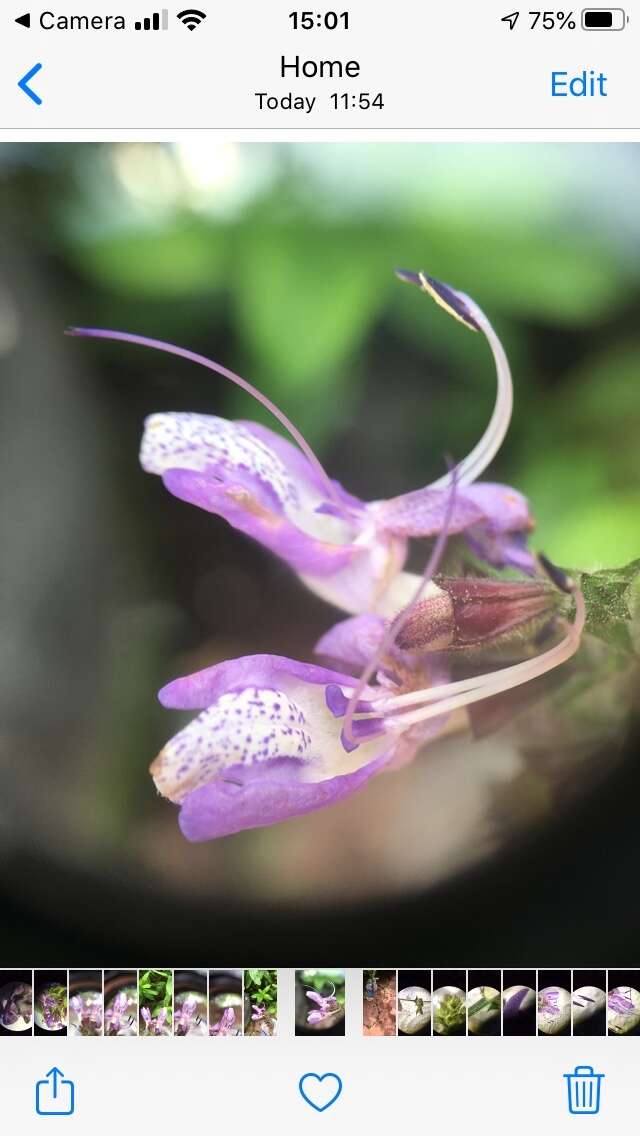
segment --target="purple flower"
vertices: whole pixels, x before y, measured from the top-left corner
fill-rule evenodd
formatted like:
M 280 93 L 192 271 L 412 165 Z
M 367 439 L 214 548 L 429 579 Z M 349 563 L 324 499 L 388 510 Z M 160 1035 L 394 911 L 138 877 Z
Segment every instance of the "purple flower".
M 320 641 L 327 651 L 350 662 L 368 661 L 361 679 L 280 656 L 256 655 L 230 660 L 169 683 L 159 694 L 165 707 L 199 711 L 198 716 L 167 743 L 150 768 L 159 792 L 180 806 L 179 824 L 187 840 L 202 841 L 277 822 L 333 804 L 361 789 L 375 774 L 410 761 L 422 745 L 440 731 L 449 712 L 516 686 L 560 665 L 577 650 L 584 622 L 584 601 L 576 592 L 576 619 L 559 642 L 535 658 L 470 678 L 448 683 L 440 653 L 401 651 L 393 640 L 412 614 L 411 604 L 392 625 L 375 615 L 355 617 L 338 626 Z
M 492 564 L 533 572 L 535 563 L 525 544 L 531 521 L 526 499 L 506 486 L 476 481 L 498 451 L 508 427 L 512 405 L 511 377 L 505 353 L 487 318 L 470 298 L 424 275 L 402 272 L 399 277 L 417 285 L 466 327 L 485 333 L 497 366 L 497 396 L 493 415 L 482 438 L 464 460 L 433 484 L 393 499 L 364 503 L 331 480 L 299 431 L 273 403 L 232 372 L 192 352 L 127 333 L 74 329 L 71 334 L 108 338 L 155 348 L 199 363 L 233 381 L 268 407 L 298 445 L 256 424 L 182 413 L 153 415 L 146 424 L 141 453 L 142 467 L 159 475 L 173 494 L 221 516 L 287 561 L 312 590 L 353 615 L 324 634 L 316 649 L 345 668 L 363 667 L 360 677 L 274 655 L 253 655 L 224 662 L 166 685 L 158 696 L 165 707 L 198 711 L 198 715 L 166 744 L 150 768 L 159 792 L 180 806 L 179 826 L 189 840 L 200 841 L 274 823 L 333 804 L 361 789 L 376 773 L 405 764 L 440 730 L 451 712 L 535 678 L 571 658 L 578 646 L 585 618 L 583 597 L 558 571 L 551 577 L 558 588 L 574 593 L 576 616 L 560 641 L 534 659 L 452 682 L 442 652 L 512 636 L 553 614 L 558 599 L 546 582 L 433 581 L 449 535 L 463 533 L 475 553 Z M 403 571 L 410 538 L 436 537 L 423 578 Z
M 115 995 L 110 1005 L 105 1011 L 105 1035 L 112 1036 L 129 1032 L 134 1022 L 134 1018 L 131 1009 L 134 1004 L 133 1000 L 124 989 Z
M 232 1007 L 226 1007 L 219 1021 L 211 1027 L 210 1032 L 211 1036 L 227 1036 L 231 1034 L 234 1029 L 236 1020 L 235 1009 Z M 263 1016 L 261 1013 L 259 1016 Z
M 390 615 L 406 602 L 416 578 L 403 571 L 410 538 L 432 537 L 441 532 L 453 475 L 449 473 L 425 487 L 385 501 L 363 502 L 332 481 L 299 431 L 269 399 L 227 368 L 187 350 L 139 336 L 96 329 L 70 329 L 72 335 L 114 339 L 159 349 L 198 363 L 236 383 L 263 403 L 287 429 L 297 445 L 257 423 L 231 421 L 201 414 L 169 412 L 151 415 L 145 425 L 140 458 L 144 470 L 160 476 L 171 494 L 219 516 L 284 559 L 313 591 L 348 613 L 375 611 Z M 425 275 L 402 271 L 398 275 L 430 295 L 440 306 L 471 330 L 484 332 L 497 364 L 498 391 L 493 415 L 482 438 L 456 469 L 458 490 L 448 532 L 464 534 L 474 553 L 496 567 L 511 566 L 532 574 L 536 564 L 525 543 L 533 522 L 524 496 L 502 484 L 476 481 L 498 451 L 509 425 L 512 406 L 512 378 L 504 351 L 486 316 L 469 297 Z
M 321 1023 L 328 1017 L 340 1011 L 340 1007 L 335 996 L 335 987 L 333 993 L 328 996 L 323 996 L 314 991 L 306 991 L 307 998 L 316 1003 L 319 1008 L 308 1012 L 307 1021 L 308 1025 L 316 1025 Z
M 3 987 L 0 993 L 0 1024 L 7 1028 L 12 1028 L 21 1018 L 26 1026 L 30 1025 L 32 1016 L 32 988 L 24 983 L 18 982 Z
M 266 1007 L 262 1005 L 256 1005 L 252 1004 L 252 1020 L 256 1021 L 261 1020 L 266 1016 Z
M 182 1002 L 176 1009 L 175 1015 L 174 1030 L 176 1036 L 186 1036 L 189 1032 L 192 1026 L 199 1024 L 201 1018 L 194 1018 L 198 1007 L 198 998 L 194 995 L 187 995 Z
M 80 1035 L 94 1036 L 102 1033 L 102 1007 L 100 997 L 93 992 L 88 992 L 83 995 L 74 995 L 69 999 L 70 1025 Z
M 145 1025 L 145 1031 L 148 1036 L 160 1036 L 168 1032 L 167 1020 L 168 1012 L 167 1007 L 162 1007 L 156 1016 L 152 1016 L 151 1012 L 147 1006 L 141 1008 L 140 1013 Z

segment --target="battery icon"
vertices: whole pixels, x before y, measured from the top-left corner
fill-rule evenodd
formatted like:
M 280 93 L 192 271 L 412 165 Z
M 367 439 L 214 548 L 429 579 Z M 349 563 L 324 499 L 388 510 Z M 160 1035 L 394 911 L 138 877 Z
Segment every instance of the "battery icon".
M 591 8 L 582 10 L 582 27 L 586 30 L 623 30 L 628 22 L 628 17 L 623 9 L 615 8 Z

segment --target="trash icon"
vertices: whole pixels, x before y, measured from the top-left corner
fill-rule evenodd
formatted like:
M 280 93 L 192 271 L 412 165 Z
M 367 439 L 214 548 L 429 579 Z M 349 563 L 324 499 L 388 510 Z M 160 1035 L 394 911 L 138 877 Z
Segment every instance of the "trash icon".
M 570 1114 L 596 1114 L 600 1111 L 601 1083 L 605 1075 L 601 1073 L 595 1073 L 592 1066 L 577 1066 L 573 1073 L 567 1073 L 563 1075 L 567 1082 L 568 1094 L 568 1105 Z

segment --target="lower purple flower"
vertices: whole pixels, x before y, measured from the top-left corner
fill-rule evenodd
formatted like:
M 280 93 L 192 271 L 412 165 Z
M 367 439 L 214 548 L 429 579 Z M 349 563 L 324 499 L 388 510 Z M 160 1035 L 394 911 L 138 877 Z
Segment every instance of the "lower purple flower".
M 377 773 L 412 760 L 421 747 L 440 732 L 451 712 L 529 681 L 561 665 L 577 651 L 585 619 L 584 601 L 579 591 L 575 592 L 576 616 L 562 639 L 540 655 L 506 667 L 449 683 L 441 652 L 421 649 L 425 639 L 432 646 L 433 616 L 427 608 L 427 634 L 405 621 L 411 645 L 421 645 L 411 652 L 388 641 L 388 623 L 377 615 L 361 616 L 343 622 L 322 638 L 320 650 L 353 665 L 373 653 L 364 675 L 371 671 L 371 681 L 280 656 L 256 655 L 231 660 L 174 681 L 163 688 L 158 696 L 165 707 L 199 711 L 198 715 L 163 747 L 150 769 L 159 792 L 180 806 L 180 828 L 189 841 L 202 841 L 280 822 L 336 803 L 358 791 Z M 517 597 L 510 602 L 522 605 L 527 598 Z
M 312 1025 L 316 1025 L 321 1023 L 327 1018 L 339 1012 L 340 1008 L 339 1004 L 335 996 L 335 988 L 334 993 L 327 996 L 323 996 L 314 991 L 307 991 L 306 996 L 317 1004 L 318 1009 L 308 1011 L 307 1024 Z
M 327 691 L 337 687 L 347 698 L 356 680 L 337 672 L 277 656 L 258 655 L 232 660 L 170 683 L 159 694 L 164 706 L 183 709 L 198 709 L 202 712 L 165 746 L 151 768 L 158 791 L 181 806 L 180 827 L 189 840 L 200 841 L 271 824 L 333 804 L 358 790 L 393 757 L 394 742 L 375 725 L 371 738 L 348 754 L 341 740 L 340 728 L 327 704 Z

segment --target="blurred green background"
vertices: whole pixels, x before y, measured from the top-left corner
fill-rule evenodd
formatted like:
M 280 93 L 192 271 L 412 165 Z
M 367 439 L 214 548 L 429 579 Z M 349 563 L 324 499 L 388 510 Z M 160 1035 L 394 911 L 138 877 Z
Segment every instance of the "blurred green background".
M 393 267 L 422 268 L 473 296 L 502 336 L 515 375 L 515 412 L 509 437 L 487 476 L 509 482 L 529 496 L 538 524 L 533 543 L 562 565 L 584 568 L 622 564 L 640 551 L 637 453 L 640 439 L 640 148 L 632 145 L 241 144 L 198 139 L 180 144 L 3 145 L 0 149 L 0 444 L 5 472 L 2 492 L 3 612 L 0 756 L 6 776 L 0 835 L 10 850 L 25 846 L 103 872 L 140 874 L 165 893 L 230 888 L 229 874 L 255 895 L 301 894 L 301 872 L 327 892 L 343 886 L 344 848 L 335 841 L 339 812 L 193 849 L 178 835 L 173 806 L 156 799 L 145 767 L 181 720 L 156 706 L 154 692 L 169 678 L 231 655 L 262 650 L 306 656 L 335 613 L 294 583 L 287 570 L 216 519 L 175 500 L 138 468 L 137 455 L 143 417 L 152 411 L 182 409 L 266 420 L 247 396 L 195 367 L 135 348 L 63 338 L 67 324 L 113 327 L 172 340 L 223 362 L 264 389 L 304 431 L 328 469 L 355 494 L 371 500 L 419 487 L 442 473 L 445 453 L 462 458 L 481 436 L 494 402 L 494 370 L 488 346 L 393 276 Z M 372 869 L 365 887 L 401 886 L 401 844 Z M 365 881 L 371 849 L 353 867 Z M 370 824 L 361 803 L 350 815 Z M 323 855 L 309 851 L 308 832 Z

